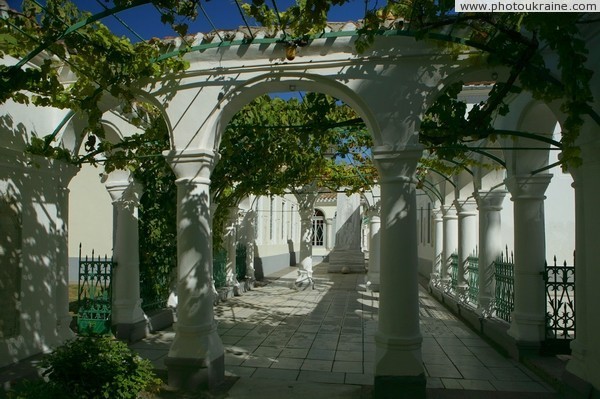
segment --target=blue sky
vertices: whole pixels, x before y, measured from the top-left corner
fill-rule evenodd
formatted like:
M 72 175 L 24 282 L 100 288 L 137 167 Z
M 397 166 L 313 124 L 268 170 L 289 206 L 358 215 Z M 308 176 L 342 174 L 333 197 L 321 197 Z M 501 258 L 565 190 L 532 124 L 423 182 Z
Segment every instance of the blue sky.
M 155 37 L 163 38 L 177 35 L 167 26 L 161 24 L 159 12 L 152 5 L 144 5 L 117 14 L 119 18 L 129 26 L 144 39 Z M 202 4 L 206 13 L 214 25 L 219 29 L 235 29 L 244 24 L 234 0 L 205 0 Z M 351 0 L 347 5 L 332 7 L 328 20 L 335 22 L 343 22 L 360 19 L 364 16 L 365 0 Z M 139 41 L 123 24 L 113 17 L 109 17 L 101 21 L 110 27 L 113 32 L 119 36 L 125 35 L 133 41 Z M 205 15 L 201 12 L 196 21 L 190 24 L 189 33 L 204 32 L 212 31 L 212 27 Z M 106 4 L 104 0 L 71 0 L 81 8 L 96 13 L 104 10 L 101 4 Z M 295 3 L 295 0 L 277 0 L 276 4 L 280 11 Z M 377 0 L 368 0 L 368 7 L 372 8 L 377 5 Z M 272 4 L 268 0 L 266 4 Z

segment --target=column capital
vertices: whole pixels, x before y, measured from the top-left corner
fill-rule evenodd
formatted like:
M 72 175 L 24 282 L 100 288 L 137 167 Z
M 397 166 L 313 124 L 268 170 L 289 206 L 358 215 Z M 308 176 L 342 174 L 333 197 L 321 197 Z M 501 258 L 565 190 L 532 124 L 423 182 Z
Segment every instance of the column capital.
M 455 199 L 454 204 L 457 210 L 458 216 L 473 216 L 477 215 L 477 201 L 473 198 L 466 199 Z
M 433 219 L 436 220 L 442 221 L 443 212 L 441 206 L 437 207 L 435 207 L 431 209 Z
M 403 182 L 416 184 L 415 174 L 417 165 L 422 155 L 423 150 L 423 146 L 419 145 L 411 145 L 401 148 L 393 148 L 389 146 L 378 146 L 372 148 L 373 158 L 381 177 L 380 183 Z
M 378 217 L 380 216 L 381 208 L 381 203 L 382 202 L 378 201 L 374 204 L 369 206 L 366 210 L 366 212 L 365 212 L 368 217 Z
M 457 213 L 456 209 L 452 204 L 448 205 L 443 205 L 441 206 L 442 218 L 445 219 L 457 219 Z
M 544 194 L 552 178 L 552 174 L 538 174 L 536 175 L 517 175 L 508 177 L 505 179 L 505 183 L 511 195 L 511 200 L 532 199 L 542 200 L 546 198 Z
M 478 191 L 474 192 L 474 196 L 476 200 L 478 209 L 480 210 L 493 211 L 499 211 L 503 209 L 502 205 L 508 191 L 504 190 L 493 190 L 491 191 Z
M 132 204 L 136 206 L 139 205 L 140 200 L 143 193 L 143 185 L 135 181 L 130 171 L 120 170 L 115 170 L 106 175 L 105 186 L 112 200 L 113 204 L 123 203 Z
M 190 181 L 201 183 L 210 184 L 210 176 L 218 159 L 218 156 L 213 149 L 188 149 L 180 150 L 177 149 L 173 150 L 164 151 L 163 155 L 167 160 L 175 174 L 177 178 L 177 182 Z

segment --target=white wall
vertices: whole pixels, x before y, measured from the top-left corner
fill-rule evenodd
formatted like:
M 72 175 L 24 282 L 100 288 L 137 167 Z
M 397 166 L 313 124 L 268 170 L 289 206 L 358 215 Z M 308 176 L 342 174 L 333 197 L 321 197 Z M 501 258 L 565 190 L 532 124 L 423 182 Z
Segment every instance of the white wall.
M 104 185 L 101 181 L 100 175 L 104 170 L 100 167 L 96 168 L 86 163 L 72 180 L 69 186 L 69 198 L 70 202 L 69 211 L 69 256 L 70 268 L 69 279 L 72 283 L 77 282 L 77 270 L 80 242 L 82 246 L 82 256 L 89 255 L 94 251 L 96 255 L 112 257 L 113 211 L 110 197 Z

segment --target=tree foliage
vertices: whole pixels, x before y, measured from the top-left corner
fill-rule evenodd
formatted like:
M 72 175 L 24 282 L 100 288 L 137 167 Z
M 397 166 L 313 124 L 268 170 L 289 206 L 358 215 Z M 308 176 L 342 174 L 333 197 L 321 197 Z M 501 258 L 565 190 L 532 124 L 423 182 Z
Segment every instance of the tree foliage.
M 212 174 L 211 190 L 218 205 L 214 225 L 217 237 L 222 226 L 228 207 L 236 205 L 242 199 L 250 195 L 280 195 L 313 182 L 319 187 L 335 191 L 340 189 L 354 191 L 368 188 L 375 178 L 376 174 L 368 150 L 372 144 L 363 122 L 352 109 L 329 96 L 317 93 L 307 93 L 303 99 L 293 98 L 286 100 L 264 96 L 257 98 L 237 113 L 229 124 L 223 137 L 219 151 L 221 158 Z
M 575 144 L 585 117 L 589 117 L 600 125 L 600 117 L 591 109 L 593 100 L 589 85 L 593 71 L 585 66 L 588 50 L 581 34 L 581 27 L 591 23 L 598 23 L 587 14 L 579 13 L 457 13 L 454 9 L 454 1 L 408 0 L 388 0 L 378 9 L 367 10 L 357 44 L 358 51 L 364 50 L 383 29 L 401 29 L 413 35 L 418 40 L 436 40 L 448 47 L 459 41 L 463 50 L 469 47 L 481 50 L 488 66 L 505 66 L 509 71 L 507 78 L 496 80 L 487 100 L 475 105 L 465 118 L 466 104 L 457 97 L 465 82 L 458 82 L 448 87 L 424 117 L 420 132 L 421 141 L 440 159 L 465 159 L 469 152 L 468 144 L 485 138 L 495 140 L 498 133 L 493 127 L 494 118 L 510 112 L 510 101 L 517 92 L 528 91 L 535 98 L 547 103 L 558 102 L 566 118 L 562 123 L 561 160 L 564 165 L 576 166 L 580 164 L 579 150 Z M 261 22 L 276 29 L 291 31 L 297 38 L 313 33 L 310 22 L 319 30 L 323 24 L 315 21 L 322 15 L 309 12 L 317 1 L 309 2 L 299 1 L 291 13 L 278 13 L 263 0 L 253 0 L 247 11 Z M 326 10 L 343 2 L 332 0 L 321 0 L 318 10 Z

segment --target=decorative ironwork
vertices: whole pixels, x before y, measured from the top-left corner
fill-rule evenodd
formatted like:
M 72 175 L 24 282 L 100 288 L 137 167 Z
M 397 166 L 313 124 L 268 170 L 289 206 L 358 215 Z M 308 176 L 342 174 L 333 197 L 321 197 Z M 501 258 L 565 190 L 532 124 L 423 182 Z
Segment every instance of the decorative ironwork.
M 495 278 L 496 282 L 495 297 L 495 312 L 497 317 L 506 321 L 511 322 L 511 313 L 514 309 L 514 259 L 512 251 L 509 258 L 508 249 L 506 247 L 506 254 L 502 253 L 500 257 L 498 257 L 494 263 L 495 267 Z
M 575 338 L 575 267 L 567 264 L 566 260 L 562 265 L 557 265 L 557 260 L 554 256 L 554 265 L 545 264 L 544 276 L 546 291 L 546 344 L 555 348 L 561 348 L 557 351 L 570 353 L 569 346 L 569 342 Z
M 221 249 L 213 254 L 213 277 L 215 288 L 220 288 L 225 286 L 227 280 L 226 271 L 227 257 L 227 253 L 225 249 Z
M 111 330 L 112 300 L 112 288 L 113 270 L 116 265 L 112 258 L 108 258 L 105 254 L 103 260 L 99 255 L 96 259 L 93 251 L 90 259 L 86 254 L 86 258 L 82 260 L 80 244 L 79 253 L 79 272 L 78 295 L 78 317 L 77 321 L 78 333 L 81 335 L 98 335 L 109 334 Z
M 236 273 L 237 281 L 246 279 L 247 258 L 246 260 L 247 250 L 246 245 L 239 243 L 236 248 Z
M 479 285 L 479 276 L 478 258 L 475 253 L 467 258 L 468 262 L 467 267 L 469 283 L 468 296 L 468 301 L 476 305 L 478 301 Z
M 450 255 L 450 267 L 451 287 L 451 291 L 456 293 L 456 289 L 458 284 L 458 253 L 454 253 Z

